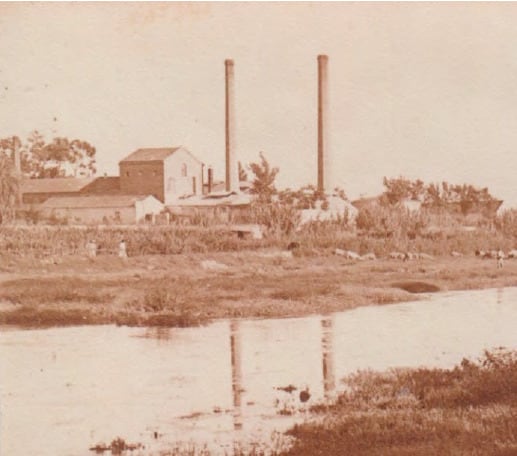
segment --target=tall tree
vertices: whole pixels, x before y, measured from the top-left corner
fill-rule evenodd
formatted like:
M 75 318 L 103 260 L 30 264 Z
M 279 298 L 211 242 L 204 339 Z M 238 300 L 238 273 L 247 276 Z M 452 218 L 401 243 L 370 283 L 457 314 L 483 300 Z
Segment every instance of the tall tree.
M 276 193 L 276 188 L 274 183 L 279 170 L 277 167 L 271 167 L 269 163 L 262 152 L 259 153 L 260 159 L 260 163 L 250 163 L 249 166 L 254 176 L 251 188 L 251 193 L 258 195 L 259 199 L 263 201 L 270 201 L 272 196 Z
M 19 190 L 19 178 L 15 169 L 13 160 L 5 154 L 0 154 L 0 223 L 3 221 L 13 219 L 15 214 L 15 208 L 18 200 Z
M 11 137 L 1 138 L 0 141 L 0 155 L 5 155 L 8 159 L 9 157 L 14 163 L 16 159 L 16 153 L 21 154 L 22 150 L 22 142 L 18 136 L 9 136 Z
M 64 137 L 55 137 L 51 142 L 47 143 L 43 135 L 36 130 L 29 134 L 26 142 L 22 143 L 18 137 L 11 137 L 0 140 L 0 151 L 9 157 L 13 156 L 14 147 L 18 147 L 21 157 L 21 169 L 24 176 L 33 178 L 54 177 L 60 177 L 95 174 L 95 160 L 96 148 L 86 141 L 77 139 L 70 140 Z
M 241 162 L 239 160 L 238 165 L 239 182 L 245 182 L 248 180 L 248 176 Z
M 396 204 L 406 199 L 420 200 L 424 198 L 425 193 L 425 189 L 423 181 L 419 180 L 412 181 L 403 177 L 389 179 L 385 177 L 383 179 L 383 184 L 385 188 L 384 196 L 389 204 Z

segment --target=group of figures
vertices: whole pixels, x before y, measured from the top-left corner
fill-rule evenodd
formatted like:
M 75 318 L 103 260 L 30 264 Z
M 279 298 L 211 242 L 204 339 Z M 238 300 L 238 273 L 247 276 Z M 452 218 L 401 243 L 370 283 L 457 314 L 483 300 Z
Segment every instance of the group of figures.
M 486 251 L 482 250 L 476 250 L 475 255 L 483 259 L 495 259 L 497 262 L 497 267 L 498 269 L 503 267 L 504 261 L 507 257 L 508 259 L 517 258 L 517 250 L 514 249 L 509 251 L 506 255 L 502 249 L 495 250 Z
M 98 250 L 98 246 L 95 240 L 89 240 L 86 245 L 86 251 L 89 258 L 92 259 L 96 257 L 97 255 Z M 118 249 L 118 256 L 121 258 L 127 258 L 127 248 L 126 243 L 124 239 L 123 239 L 119 242 Z

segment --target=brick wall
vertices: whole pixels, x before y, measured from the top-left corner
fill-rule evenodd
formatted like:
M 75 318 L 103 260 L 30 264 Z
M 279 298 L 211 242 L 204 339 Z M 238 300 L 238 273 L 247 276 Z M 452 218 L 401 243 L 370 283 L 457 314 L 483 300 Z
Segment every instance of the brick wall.
M 145 195 L 152 195 L 162 202 L 164 201 L 164 189 L 163 166 L 163 162 L 159 161 L 151 161 L 147 162 L 120 162 L 120 189 L 123 194 Z

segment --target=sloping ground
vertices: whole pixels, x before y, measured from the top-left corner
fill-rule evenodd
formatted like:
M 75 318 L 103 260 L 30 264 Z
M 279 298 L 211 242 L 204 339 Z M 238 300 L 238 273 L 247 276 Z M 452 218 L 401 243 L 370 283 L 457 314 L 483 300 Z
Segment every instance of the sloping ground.
M 0 289 L 0 323 L 27 325 L 66 325 L 112 323 L 132 325 L 186 326 L 203 323 L 217 318 L 240 317 L 286 317 L 340 311 L 360 306 L 384 304 L 419 299 L 410 292 L 421 291 L 488 288 L 517 285 L 517 260 L 508 260 L 503 269 L 497 269 L 495 263 L 474 258 L 447 258 L 414 260 L 410 262 L 391 260 L 353 261 L 337 256 L 297 257 L 288 252 L 270 250 L 211 254 L 169 255 L 140 256 L 120 259 L 113 255 L 103 254 L 92 260 L 79 255 L 40 259 L 18 256 L 4 259 L 0 265 L 2 285 Z

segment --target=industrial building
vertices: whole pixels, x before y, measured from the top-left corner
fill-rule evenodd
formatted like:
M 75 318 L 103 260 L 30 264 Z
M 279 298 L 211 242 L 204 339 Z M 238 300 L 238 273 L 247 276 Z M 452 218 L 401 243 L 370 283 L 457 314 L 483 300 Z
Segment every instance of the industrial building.
M 143 196 L 119 195 L 113 195 L 95 196 L 52 197 L 39 206 L 42 215 L 47 218 L 53 218 L 66 220 L 70 223 L 81 224 L 134 224 L 143 221 L 147 217 L 159 214 L 164 208 L 163 203 L 151 195 Z
M 196 156 L 183 146 L 155 148 L 141 148 L 131 153 L 119 162 L 119 175 L 94 178 L 25 179 L 21 184 L 22 201 L 25 208 L 69 218 L 84 223 L 96 223 L 100 220 L 111 223 L 134 223 L 165 208 L 173 214 L 190 215 L 198 213 L 213 214 L 226 214 L 230 220 L 232 214 L 244 214 L 252 200 L 251 196 L 242 190 L 239 180 L 236 136 L 235 83 L 234 60 L 227 59 L 224 63 L 225 69 L 225 172 L 224 191 L 214 182 L 212 168 L 205 170 L 205 166 Z M 327 119 L 328 113 L 327 55 L 319 55 L 318 60 L 318 128 L 317 151 L 317 189 L 329 195 L 327 177 L 329 168 Z M 323 211 L 317 210 L 305 215 L 310 219 L 321 219 Z

